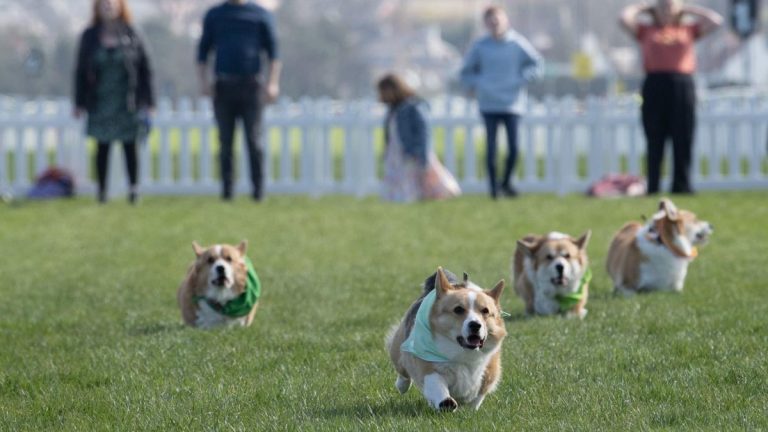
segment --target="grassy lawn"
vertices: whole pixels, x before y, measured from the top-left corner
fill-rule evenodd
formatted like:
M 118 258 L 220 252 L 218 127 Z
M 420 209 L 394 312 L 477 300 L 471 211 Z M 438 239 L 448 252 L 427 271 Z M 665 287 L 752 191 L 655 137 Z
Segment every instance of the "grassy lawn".
M 713 240 L 690 267 L 685 293 L 646 295 L 630 299 L 614 298 L 603 264 L 610 237 L 626 221 L 654 211 L 656 199 L 592 200 L 573 195 L 560 199 L 538 194 L 496 204 L 479 195 L 446 202 L 402 206 L 381 203 L 374 199 L 271 197 L 258 206 L 244 199 L 226 205 L 213 198 L 147 198 L 135 209 L 120 200 L 99 207 L 89 199 L 0 206 L 0 295 L 0 430 L 648 430 L 768 430 L 768 302 L 766 298 L 768 242 L 768 192 L 705 193 L 675 200 L 679 207 L 693 209 L 717 228 Z M 523 305 L 509 286 L 503 298 L 503 308 L 512 313 L 503 350 L 504 377 L 497 392 L 489 396 L 478 414 L 465 408 L 453 414 L 434 414 L 416 389 L 401 397 L 394 388 L 394 373 L 383 348 L 383 336 L 419 293 L 419 283 L 440 264 L 455 272 L 467 271 L 478 284 L 488 287 L 502 277 L 509 281 L 509 259 L 517 237 L 557 229 L 577 235 L 590 227 L 594 231 L 589 251 L 595 273 L 585 321 L 522 317 Z M 243 238 L 250 240 L 250 253 L 265 288 L 262 302 L 252 328 L 199 331 L 182 327 L 174 294 L 193 256 L 190 243 L 236 242 Z

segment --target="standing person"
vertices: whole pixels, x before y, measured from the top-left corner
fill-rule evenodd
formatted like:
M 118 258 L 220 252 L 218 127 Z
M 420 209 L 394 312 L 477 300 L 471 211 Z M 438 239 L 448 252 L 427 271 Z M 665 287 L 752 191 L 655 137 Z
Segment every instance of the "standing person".
M 657 0 L 654 4 L 642 3 L 626 6 L 620 17 L 621 26 L 640 43 L 646 76 L 642 89 L 642 120 L 647 143 L 648 194 L 658 193 L 665 143 L 671 136 L 674 155 L 672 193 L 694 193 L 690 181 L 690 175 L 695 124 L 695 108 L 696 100 L 693 74 L 696 69 L 694 42 L 717 29 L 722 24 L 722 17 L 711 9 L 684 4 L 682 0 Z M 650 23 L 643 23 L 641 17 L 647 17 Z
M 233 192 L 233 140 L 236 120 L 241 119 L 243 123 L 251 177 L 253 199 L 260 201 L 263 195 L 263 151 L 259 140 L 264 103 L 275 101 L 279 93 L 279 80 L 281 65 L 279 60 L 272 14 L 265 9 L 249 1 L 243 0 L 229 0 L 207 11 L 203 24 L 203 31 L 198 50 L 198 73 L 203 94 L 213 96 L 214 110 L 219 129 L 222 188 L 222 199 L 231 201 Z M 216 52 L 215 71 L 215 84 L 211 86 L 207 64 L 208 55 L 212 51 Z M 262 84 L 260 76 L 262 69 L 261 55 L 265 55 L 268 61 L 266 85 Z
M 380 101 L 388 106 L 388 110 L 384 124 L 386 150 L 384 157 L 384 185 L 383 198 L 389 201 L 410 202 L 418 200 L 441 199 L 453 197 L 460 195 L 460 189 L 455 179 L 440 163 L 431 147 L 430 130 L 427 119 L 427 105 L 398 75 L 388 74 L 379 81 L 377 87 Z
M 131 24 L 130 12 L 125 0 L 93 0 L 92 24 L 84 31 L 80 40 L 75 75 L 75 103 L 74 114 L 78 119 L 87 112 L 87 133 L 97 141 L 96 166 L 98 181 L 98 202 L 105 203 L 107 198 L 106 184 L 109 154 L 112 141 L 122 141 L 129 181 L 128 202 L 135 204 L 138 198 L 138 168 L 136 143 L 141 126 L 140 117 L 154 109 L 154 96 L 151 83 L 152 79 L 149 60 L 141 40 Z
M 486 130 L 487 153 L 486 158 L 491 197 L 496 200 L 499 189 L 505 196 L 515 197 L 517 192 L 512 182 L 513 174 L 517 158 L 517 129 L 520 116 L 523 112 L 526 102 L 525 86 L 540 74 L 542 67 L 542 57 L 523 36 L 511 29 L 508 16 L 504 10 L 497 6 L 490 6 L 483 13 L 484 24 L 489 34 L 475 42 L 466 56 L 460 75 L 461 81 L 470 92 L 476 95 Z M 499 124 L 504 124 L 508 141 L 508 152 L 504 172 L 499 186 L 496 175 L 497 132 Z

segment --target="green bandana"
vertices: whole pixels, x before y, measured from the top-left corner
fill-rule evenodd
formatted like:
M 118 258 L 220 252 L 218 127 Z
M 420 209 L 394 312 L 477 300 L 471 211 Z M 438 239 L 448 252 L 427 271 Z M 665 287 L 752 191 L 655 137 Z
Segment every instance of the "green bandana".
M 562 294 L 558 294 L 554 297 L 558 302 L 560 306 L 560 311 L 563 312 L 567 311 L 574 307 L 578 302 L 582 300 L 584 296 L 584 287 L 591 281 L 592 275 L 591 269 L 587 268 L 579 284 L 578 290 L 574 293 L 561 295 Z
M 240 295 L 224 304 L 221 304 L 211 299 L 201 296 L 195 297 L 195 301 L 204 300 L 212 309 L 221 314 L 231 318 L 239 318 L 248 315 L 261 296 L 261 285 L 252 263 L 248 257 L 244 257 L 247 271 L 246 286 L 245 291 Z
M 416 315 L 413 327 L 407 339 L 401 345 L 401 351 L 408 352 L 425 361 L 438 362 L 448 362 L 449 360 L 438 348 L 433 339 L 429 319 L 430 313 L 436 299 L 436 289 L 432 289 L 424 298 L 421 303 Z M 512 315 L 502 311 L 501 316 L 505 318 Z

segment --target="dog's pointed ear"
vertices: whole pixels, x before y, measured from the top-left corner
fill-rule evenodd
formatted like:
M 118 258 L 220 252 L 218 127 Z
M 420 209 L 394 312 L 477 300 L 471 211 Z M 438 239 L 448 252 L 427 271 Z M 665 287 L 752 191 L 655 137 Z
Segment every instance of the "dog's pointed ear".
M 245 255 L 247 248 L 248 244 L 247 240 L 244 239 L 238 244 L 237 249 L 241 255 Z
M 435 279 L 435 289 L 438 297 L 454 289 L 453 285 L 449 281 L 442 268 L 443 267 L 438 267 Z
M 527 237 L 517 241 L 517 248 L 521 250 L 528 258 L 533 258 L 536 250 L 538 246 L 538 242 L 533 241 Z
M 494 287 L 494 288 L 487 292 L 488 295 L 494 299 L 497 304 L 499 304 L 501 296 L 505 286 L 505 282 L 502 278 Z
M 668 219 L 672 221 L 676 221 L 679 217 L 679 213 L 677 208 L 671 200 L 667 198 L 663 198 L 659 204 L 659 210 L 665 212 Z
M 592 234 L 591 230 L 587 230 L 583 235 L 574 241 L 574 242 L 580 250 L 585 250 L 588 243 L 590 239 Z
M 192 245 L 193 249 L 194 252 L 197 257 L 200 257 L 205 251 L 205 249 L 200 246 L 196 241 L 193 241 Z
M 469 276 L 467 272 L 463 272 L 463 282 L 466 283 L 469 281 Z

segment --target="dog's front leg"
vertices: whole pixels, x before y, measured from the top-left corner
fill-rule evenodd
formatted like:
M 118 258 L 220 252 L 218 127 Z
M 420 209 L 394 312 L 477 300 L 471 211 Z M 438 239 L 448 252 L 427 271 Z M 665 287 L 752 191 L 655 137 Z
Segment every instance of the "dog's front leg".
M 411 385 L 411 379 L 402 375 L 398 374 L 398 376 L 395 385 L 398 390 L 401 394 L 403 394 L 407 392 Z
M 479 394 L 475 399 L 470 402 L 470 406 L 475 410 L 479 410 L 479 409 L 481 405 L 484 400 L 485 396 L 484 394 Z
M 434 372 L 424 377 L 423 393 L 425 397 L 435 409 L 443 411 L 455 411 L 458 407 L 458 403 L 451 397 L 446 383 L 444 379 L 440 374 Z
M 534 308 L 537 313 L 543 315 L 551 315 L 559 312 L 559 304 L 554 297 L 555 297 L 555 290 L 539 289 L 534 294 Z
M 622 284 L 614 284 L 614 295 L 620 295 L 625 298 L 629 298 L 634 296 L 637 292 L 636 290 L 628 288 Z

